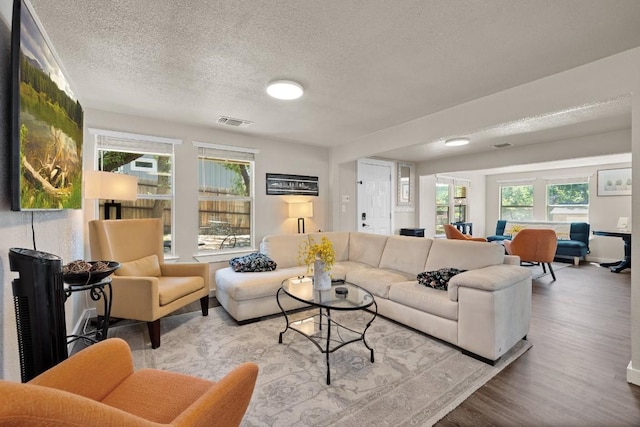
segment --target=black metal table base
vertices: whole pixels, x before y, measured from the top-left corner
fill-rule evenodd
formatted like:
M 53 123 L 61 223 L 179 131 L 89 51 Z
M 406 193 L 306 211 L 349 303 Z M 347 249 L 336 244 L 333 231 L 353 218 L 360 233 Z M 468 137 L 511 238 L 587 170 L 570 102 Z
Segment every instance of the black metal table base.
M 361 332 L 353 329 L 335 321 L 331 316 L 331 310 L 328 308 L 319 308 L 319 313 L 305 319 L 291 322 L 287 313 L 280 303 L 280 293 L 284 291 L 280 288 L 277 293 L 277 303 L 281 310 L 285 318 L 286 324 L 285 329 L 279 333 L 279 343 L 282 344 L 283 340 L 283 334 L 290 329 L 297 332 L 311 341 L 322 353 L 326 355 L 326 364 L 327 368 L 326 379 L 326 385 L 331 385 L 330 366 L 330 354 L 348 344 L 355 342 L 362 341 L 365 346 L 370 352 L 370 361 L 374 364 L 374 349 L 368 345 L 365 336 L 366 332 L 374 320 L 377 316 L 377 303 L 373 299 L 373 306 L 372 317 Z M 320 332 L 324 331 L 322 326 L 326 326 L 324 333 L 316 334 L 310 334 L 295 326 L 312 320 Z M 356 336 L 350 339 L 344 339 L 339 332 L 346 331 Z M 331 329 L 334 328 L 337 336 L 332 338 Z M 334 347 L 330 346 L 334 343 Z
M 112 301 L 112 295 L 111 278 L 107 278 L 97 283 L 82 285 L 69 285 L 65 290 L 65 301 L 72 293 L 82 291 L 88 290 L 90 296 L 93 301 L 98 301 L 102 300 L 104 315 L 98 316 L 95 330 L 92 330 L 80 335 L 67 335 L 67 344 L 81 339 L 88 343 L 94 343 L 107 339 L 110 320 L 110 316 Z

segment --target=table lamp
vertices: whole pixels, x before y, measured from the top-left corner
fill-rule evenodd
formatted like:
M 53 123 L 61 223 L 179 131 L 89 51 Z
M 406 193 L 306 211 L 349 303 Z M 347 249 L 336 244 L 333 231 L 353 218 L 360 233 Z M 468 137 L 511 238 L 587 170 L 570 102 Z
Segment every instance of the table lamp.
M 132 201 L 137 199 L 137 190 L 138 178 L 134 176 L 118 173 L 98 171 L 84 171 L 85 177 L 84 183 L 85 185 L 85 198 L 90 199 L 105 199 L 104 208 L 104 219 L 110 219 L 110 213 L 112 208 L 116 208 L 116 215 L 115 219 L 122 219 L 121 204 L 114 201 L 117 200 L 125 200 Z
M 298 218 L 298 233 L 305 233 L 304 219 L 313 217 L 313 206 L 312 202 L 298 202 L 294 203 L 289 203 L 289 218 Z

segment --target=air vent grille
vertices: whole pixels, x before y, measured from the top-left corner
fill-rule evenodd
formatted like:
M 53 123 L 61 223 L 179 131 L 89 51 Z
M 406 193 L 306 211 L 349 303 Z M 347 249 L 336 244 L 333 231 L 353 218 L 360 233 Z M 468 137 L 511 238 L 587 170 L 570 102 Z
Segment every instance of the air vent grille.
M 494 148 L 498 148 L 498 149 L 502 148 L 506 148 L 512 146 L 512 144 L 510 143 L 500 143 L 502 144 L 497 144 L 493 145 Z
M 246 120 L 234 118 L 226 116 L 220 116 L 217 121 L 218 124 L 222 124 L 235 127 L 246 127 L 250 126 L 253 122 Z

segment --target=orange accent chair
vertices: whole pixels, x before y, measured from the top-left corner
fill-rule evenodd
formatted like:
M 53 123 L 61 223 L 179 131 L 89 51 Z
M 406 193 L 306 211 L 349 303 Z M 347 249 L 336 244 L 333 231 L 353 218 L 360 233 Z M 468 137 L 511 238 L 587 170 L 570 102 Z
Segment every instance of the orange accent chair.
M 89 222 L 89 237 L 92 260 L 105 260 L 121 262 L 121 267 L 113 273 L 111 286 L 113 292 L 111 312 L 111 317 L 143 321 L 147 322 L 152 349 L 158 348 L 160 344 L 160 318 L 165 316 L 193 302 L 200 300 L 202 315 L 207 317 L 209 305 L 209 263 L 164 263 L 163 226 L 161 219 L 95 220 Z M 103 316 L 102 307 L 98 305 L 98 314 Z
M 520 231 L 510 240 L 503 241 L 507 253 L 511 255 L 516 255 L 520 257 L 521 262 L 540 263 L 545 274 L 546 272 L 545 264 L 547 265 L 554 282 L 556 278 L 551 264 L 554 259 L 557 247 L 557 236 L 554 230 L 550 229 L 531 229 L 525 228 Z
M 84 349 L 24 384 L 0 379 L 0 426 L 93 426 L 97 427 L 118 426 L 238 426 L 245 414 L 252 396 L 258 372 L 258 366 L 249 362 L 239 365 L 219 381 L 214 382 L 182 374 L 154 369 L 142 369 L 134 372 L 132 356 L 128 344 L 119 338 L 112 338 L 100 342 Z
M 474 237 L 466 235 L 461 232 L 454 226 L 449 224 L 445 224 L 444 227 L 446 238 L 449 239 L 463 240 L 474 241 L 487 242 L 487 238 L 478 237 Z

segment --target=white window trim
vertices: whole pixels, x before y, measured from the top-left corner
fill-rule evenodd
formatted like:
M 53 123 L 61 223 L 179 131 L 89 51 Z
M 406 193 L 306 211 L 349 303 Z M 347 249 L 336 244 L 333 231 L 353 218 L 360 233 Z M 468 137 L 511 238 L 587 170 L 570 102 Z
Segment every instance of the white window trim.
M 172 159 L 171 166 L 172 170 L 171 175 L 171 182 L 172 196 L 157 195 L 151 196 L 142 194 L 138 194 L 137 199 L 160 199 L 171 200 L 171 221 L 172 241 L 176 242 L 176 215 L 175 196 L 176 191 L 175 186 L 176 182 L 175 169 L 176 160 L 175 157 L 175 145 L 181 145 L 183 140 L 179 139 L 115 131 L 93 128 L 89 128 L 89 133 L 94 136 L 94 170 L 98 170 L 99 152 L 105 148 L 105 145 L 99 141 L 99 137 L 103 137 L 119 139 L 127 139 L 144 143 L 152 143 L 169 144 L 172 146 L 170 151 Z M 164 260 L 174 260 L 180 258 L 176 253 L 176 245 L 171 245 L 171 253 L 164 254 Z M 167 155 L 167 152 L 156 153 L 152 150 L 135 150 L 135 146 L 128 152 L 135 151 L 141 152 L 143 151 L 147 154 Z M 96 206 L 95 213 L 99 216 L 99 211 L 97 207 L 100 201 L 96 201 Z M 110 151 L 124 151 L 126 150 L 110 149 Z
M 253 160 L 245 160 L 251 164 L 252 179 L 251 180 L 250 197 L 238 198 L 235 200 L 243 200 L 251 202 L 251 210 L 250 225 L 251 229 L 250 246 L 245 248 L 231 249 L 227 249 L 223 251 L 215 251 L 197 252 L 192 256 L 200 262 L 220 262 L 227 261 L 234 257 L 249 254 L 256 251 L 255 232 L 255 214 L 256 204 L 255 181 L 255 155 L 259 153 L 259 149 L 203 142 L 199 141 L 191 141 L 194 147 L 214 150 L 225 151 L 231 153 L 235 152 L 239 153 L 252 154 Z M 201 200 L 229 200 L 225 197 L 201 197 L 198 193 L 198 202 Z M 199 149 L 197 156 L 199 160 L 201 154 Z M 199 194 L 199 182 L 196 190 Z

